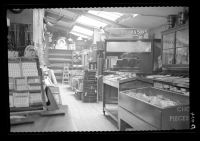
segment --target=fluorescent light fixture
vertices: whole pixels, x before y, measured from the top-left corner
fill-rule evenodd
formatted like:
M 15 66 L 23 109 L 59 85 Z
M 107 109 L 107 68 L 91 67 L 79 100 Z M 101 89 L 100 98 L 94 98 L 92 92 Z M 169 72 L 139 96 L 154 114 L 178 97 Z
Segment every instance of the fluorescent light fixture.
M 70 33 L 76 36 L 78 36 L 84 38 L 90 38 L 92 37 L 81 35 L 83 34 L 71 31 Z
M 88 13 L 101 17 L 112 21 L 116 21 L 117 19 L 123 15 L 123 14 L 115 12 L 107 12 L 101 11 L 89 10 Z
M 84 16 L 80 16 L 76 21 L 76 22 L 86 25 L 98 28 L 103 27 L 105 27 L 107 24 L 94 19 Z

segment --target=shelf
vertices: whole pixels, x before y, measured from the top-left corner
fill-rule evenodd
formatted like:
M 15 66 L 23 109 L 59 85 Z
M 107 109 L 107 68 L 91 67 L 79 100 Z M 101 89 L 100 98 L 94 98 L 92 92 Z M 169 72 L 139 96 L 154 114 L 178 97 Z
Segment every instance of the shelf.
M 37 82 L 36 82 L 28 82 L 28 85 L 41 85 L 40 81 L 39 83 Z
M 14 89 L 14 90 L 11 91 L 14 92 L 19 93 L 22 92 L 29 92 L 28 88 L 27 90 L 18 90 Z
M 189 89 L 189 83 L 188 85 L 186 84 L 181 83 L 167 82 L 163 80 L 153 79 L 151 79 L 155 82 L 157 82 L 165 84 L 176 87 L 184 88 Z
M 108 79 L 103 79 L 103 83 L 116 88 L 119 88 L 119 81 L 112 81 Z
M 110 116 L 117 122 L 118 122 L 118 110 L 116 109 L 110 108 L 112 109 L 106 108 L 104 108 L 105 112 Z
M 13 125 L 11 126 L 16 125 L 27 124 L 34 123 L 34 120 L 30 118 L 22 118 L 18 119 L 19 118 L 15 119 L 10 119 L 10 125 Z
M 43 91 L 41 89 L 39 90 L 29 90 L 30 93 L 39 92 Z
M 42 111 L 44 111 L 43 106 L 39 106 L 41 107 L 19 107 L 21 108 L 17 107 L 19 108 L 14 107 L 10 107 L 10 115 L 25 114 L 34 113 L 38 113 Z
M 43 105 L 43 103 L 42 102 L 39 102 L 35 103 L 31 103 L 30 106 L 32 108 L 42 107 Z

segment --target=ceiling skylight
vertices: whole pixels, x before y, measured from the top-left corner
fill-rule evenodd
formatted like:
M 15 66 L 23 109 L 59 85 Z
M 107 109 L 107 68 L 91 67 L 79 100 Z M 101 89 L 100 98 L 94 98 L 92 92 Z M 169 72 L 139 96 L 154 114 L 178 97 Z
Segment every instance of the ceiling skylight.
M 72 33 L 74 31 L 80 33 L 90 36 L 94 35 L 93 34 L 93 31 L 91 30 L 89 30 L 85 28 L 78 26 L 75 25 L 72 30 Z
M 76 36 L 84 38 L 90 38 L 92 37 L 86 36 L 85 35 L 72 31 L 70 33 Z
M 103 27 L 105 27 L 107 24 L 94 19 L 84 16 L 80 16 L 76 21 L 79 23 L 90 26 L 98 28 Z
M 115 12 L 109 12 L 99 11 L 89 10 L 88 13 L 101 17 L 112 21 L 116 21 L 117 19 L 123 15 L 123 14 Z

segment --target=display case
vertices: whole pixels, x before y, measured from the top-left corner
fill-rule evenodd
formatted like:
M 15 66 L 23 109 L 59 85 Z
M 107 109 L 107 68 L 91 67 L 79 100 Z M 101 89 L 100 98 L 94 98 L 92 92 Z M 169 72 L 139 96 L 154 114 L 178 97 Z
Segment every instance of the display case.
M 122 91 L 136 88 L 145 87 L 151 87 L 153 84 L 151 82 L 140 80 L 142 79 L 137 78 L 135 73 L 121 72 L 116 72 L 116 74 L 114 74 L 108 75 L 103 77 L 103 112 L 105 116 L 105 112 L 106 113 L 112 117 L 117 123 L 118 121 L 118 113 L 119 109 L 118 108 L 119 96 L 119 92 Z
M 132 90 L 124 91 L 120 92 L 119 97 L 119 105 L 121 109 L 119 112 L 119 120 L 121 120 L 125 121 L 130 125 L 132 126 L 134 130 L 172 130 L 185 129 L 189 129 L 190 122 L 189 121 L 189 97 L 181 94 L 164 90 L 159 89 L 157 88 L 149 87 L 147 88 L 140 88 Z M 138 122 L 140 122 L 140 126 L 137 125 Z M 129 116 L 124 116 L 124 115 L 128 115 Z
M 162 32 L 162 55 L 163 67 L 169 69 L 167 68 L 172 68 L 176 69 L 177 67 L 182 68 L 188 68 L 189 66 L 189 24 L 184 24 L 186 25 L 181 25 L 176 27 Z

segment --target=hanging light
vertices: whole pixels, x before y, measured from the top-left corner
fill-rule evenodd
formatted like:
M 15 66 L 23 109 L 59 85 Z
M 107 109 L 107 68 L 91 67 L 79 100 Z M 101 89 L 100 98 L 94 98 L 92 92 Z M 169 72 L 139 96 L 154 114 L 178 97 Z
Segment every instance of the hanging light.
M 73 40 L 70 35 L 69 33 L 69 37 L 68 40 L 69 42 L 73 42 Z
M 78 40 L 83 40 L 82 37 L 79 36 L 77 39 Z
M 73 42 L 72 38 L 69 38 L 68 41 Z
M 105 33 L 102 27 L 100 27 L 100 33 L 103 33 L 101 34 Z

